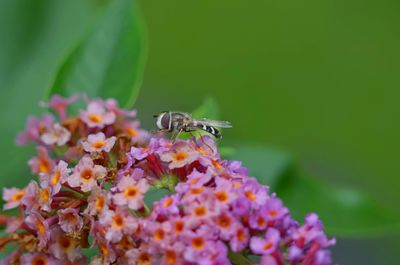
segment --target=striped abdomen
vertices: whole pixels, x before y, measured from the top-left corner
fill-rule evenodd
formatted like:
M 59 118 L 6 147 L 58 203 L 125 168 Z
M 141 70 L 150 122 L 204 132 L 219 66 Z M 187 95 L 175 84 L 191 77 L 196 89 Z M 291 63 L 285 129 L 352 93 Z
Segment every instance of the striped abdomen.
M 222 136 L 219 130 L 214 127 L 205 125 L 203 124 L 198 124 L 197 126 L 198 128 L 211 134 L 217 138 L 222 138 Z

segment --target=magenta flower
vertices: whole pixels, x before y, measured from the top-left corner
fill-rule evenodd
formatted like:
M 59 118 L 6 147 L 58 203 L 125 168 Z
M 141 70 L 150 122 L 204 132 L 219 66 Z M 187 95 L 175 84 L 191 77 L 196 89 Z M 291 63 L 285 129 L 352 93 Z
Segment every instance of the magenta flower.
M 97 186 L 97 181 L 104 178 L 107 174 L 107 170 L 103 166 L 95 165 L 92 159 L 88 156 L 84 156 L 79 162 L 77 166 L 74 167 L 72 175 L 68 179 L 68 184 L 72 187 L 80 187 L 82 191 L 86 192 L 91 190 L 93 187 Z
M 116 138 L 115 136 L 108 138 L 105 137 L 104 133 L 100 132 L 98 133 L 89 135 L 87 140 L 82 142 L 83 149 L 87 152 L 100 152 L 102 151 L 109 152 L 115 144 Z
M 120 205 L 127 205 L 130 209 L 135 210 L 140 209 L 143 205 L 143 198 L 144 194 L 148 189 L 148 182 L 144 179 L 137 181 L 132 178 L 128 177 L 123 177 L 117 185 L 115 190 L 119 191 L 113 196 L 113 200 L 115 204 Z
M 65 144 L 70 140 L 71 134 L 68 130 L 60 125 L 61 124 L 56 123 L 47 131 L 41 135 L 41 140 L 47 145 L 55 145 L 61 146 Z
M 76 209 L 69 208 L 58 211 L 58 213 L 59 225 L 64 232 L 69 233 L 74 231 L 79 230 L 83 227 L 83 222 L 82 218 L 81 218 L 78 213 L 80 212 Z
M 105 106 L 101 103 L 97 101 L 91 101 L 88 105 L 87 110 L 83 111 L 84 110 L 81 110 L 80 115 L 80 117 L 85 124 L 89 127 L 92 128 L 96 127 L 99 128 L 103 128 L 107 125 L 111 125 L 115 122 L 116 116 L 114 112 L 110 111 L 107 110 Z
M 268 255 L 274 252 L 278 246 L 280 239 L 281 239 L 279 231 L 273 228 L 269 228 L 266 233 L 264 239 L 260 238 L 256 236 L 251 238 L 250 243 L 250 247 L 252 251 L 256 254 Z
M 25 195 L 26 193 L 25 189 L 11 188 L 3 188 L 3 200 L 6 201 L 6 204 L 4 204 L 3 209 L 6 210 L 18 207 L 21 203 L 22 199 Z

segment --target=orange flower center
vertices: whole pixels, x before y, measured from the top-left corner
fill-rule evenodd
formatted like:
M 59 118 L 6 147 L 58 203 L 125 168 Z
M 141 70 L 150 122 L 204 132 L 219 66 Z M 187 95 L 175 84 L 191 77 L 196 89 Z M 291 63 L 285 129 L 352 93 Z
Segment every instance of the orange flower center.
M 173 201 L 174 200 L 170 197 L 168 197 L 163 203 L 163 207 L 166 208 L 167 208 L 172 205 Z
M 122 217 L 121 216 L 117 214 L 118 215 L 114 215 L 112 219 L 112 226 L 117 229 L 122 229 L 124 225 L 124 221 Z
M 203 248 L 205 244 L 205 242 L 203 238 L 201 237 L 197 237 L 193 238 L 191 243 L 194 249 L 198 250 L 198 251 L 203 249 Z
M 26 192 L 23 190 L 19 191 L 18 191 L 12 195 L 11 200 L 17 202 L 21 200 L 22 199 Z
M 161 229 L 156 229 L 154 235 L 154 239 L 157 241 L 163 240 L 164 239 L 164 235 L 165 235 L 163 230 Z
M 273 244 L 270 242 L 266 242 L 268 243 L 264 244 L 263 248 L 264 250 L 268 250 L 272 248 Z
M 89 120 L 94 123 L 99 123 L 103 120 L 101 116 L 96 114 L 92 114 L 88 116 Z
M 247 191 L 246 190 L 245 195 L 248 199 L 252 201 L 256 201 L 256 197 L 254 193 L 251 191 Z
M 66 236 L 61 236 L 59 240 L 59 244 L 64 251 L 66 251 L 70 250 L 73 245 L 72 239 Z
M 40 199 L 45 202 L 47 202 L 49 200 L 50 196 L 49 190 L 46 188 L 42 189 L 40 191 Z
M 212 162 L 215 168 L 217 168 L 219 170 L 223 168 L 221 164 L 215 160 L 212 160 Z
M 51 184 L 52 186 L 56 185 L 59 181 L 59 180 L 61 177 L 61 173 L 58 169 L 54 174 L 51 180 Z
M 92 147 L 98 149 L 103 148 L 106 144 L 106 142 L 101 140 L 97 141 L 96 141 L 92 143 Z
M 101 211 L 103 208 L 105 204 L 105 198 L 102 196 L 100 196 L 96 198 L 95 203 L 95 207 L 97 211 Z
M 274 217 L 275 217 L 279 214 L 278 213 L 276 210 L 273 210 L 269 211 L 269 216 Z
M 40 255 L 36 256 L 32 261 L 32 265 L 47 265 L 48 263 L 45 257 Z
M 205 207 L 203 206 L 199 206 L 194 209 L 194 213 L 196 217 L 202 217 L 206 215 L 207 211 Z
M 182 161 L 186 159 L 188 156 L 189 155 L 185 152 L 181 151 L 182 152 L 175 153 L 174 156 L 174 160 L 178 161 Z
M 230 227 L 231 223 L 231 217 L 230 219 L 227 215 L 223 215 L 219 217 L 218 217 L 217 221 L 217 225 L 223 228 L 225 228 L 225 229 Z
M 137 130 L 131 127 L 130 127 L 126 129 L 128 135 L 132 137 L 136 137 L 138 134 Z
M 139 254 L 138 261 L 139 265 L 150 265 L 151 263 L 151 256 L 146 252 Z
M 199 188 L 194 188 L 190 190 L 190 193 L 193 194 L 201 194 L 204 190 L 205 189 L 201 187 Z
M 244 230 L 238 230 L 236 234 L 236 236 L 238 240 L 243 242 L 243 240 L 244 242 L 246 237 L 244 232 L 242 231 Z
M 38 229 L 38 233 L 40 234 L 44 234 L 46 232 L 46 228 L 44 224 L 39 220 L 35 220 L 37 221 L 35 223 Z
M 124 192 L 124 195 L 129 198 L 133 198 L 137 196 L 138 194 L 139 196 L 139 189 L 135 186 L 129 186 L 131 187 L 127 187 Z
M 205 155 L 207 154 L 205 150 L 204 152 L 204 150 L 200 148 L 196 148 L 196 149 L 200 154 Z
M 175 252 L 171 250 L 167 250 L 165 253 L 165 260 L 167 264 L 176 264 L 177 256 Z
M 48 161 L 43 159 L 40 159 L 39 164 L 39 172 L 42 173 L 48 174 L 50 171 L 50 165 Z
M 228 194 L 224 191 L 219 191 L 215 193 L 216 199 L 221 202 L 226 202 L 229 198 Z
M 88 181 L 93 178 L 93 171 L 90 169 L 84 169 L 81 173 L 81 178 L 86 181 Z
M 261 227 L 265 226 L 266 225 L 266 221 L 263 217 L 259 217 L 257 220 L 257 224 Z
M 184 229 L 184 222 L 180 221 L 176 221 L 175 224 L 174 231 L 175 229 L 176 234 L 180 234 Z

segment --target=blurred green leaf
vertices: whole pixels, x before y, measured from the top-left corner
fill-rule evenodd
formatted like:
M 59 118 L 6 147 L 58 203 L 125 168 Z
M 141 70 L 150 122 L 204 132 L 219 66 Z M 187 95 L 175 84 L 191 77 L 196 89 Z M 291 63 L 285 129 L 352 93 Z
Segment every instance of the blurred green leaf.
M 244 166 L 249 168 L 250 175 L 256 177 L 262 183 L 271 187 L 271 192 L 276 192 L 279 198 L 281 198 L 291 211 L 292 215 L 301 222 L 306 214 L 310 212 L 315 212 L 320 216 L 327 229 L 328 233 L 337 236 L 350 236 L 373 235 L 400 232 L 400 214 L 391 211 L 383 206 L 378 204 L 366 194 L 358 190 L 341 188 L 334 186 L 323 180 L 303 174 L 297 169 L 290 156 L 281 151 L 266 148 L 250 146 L 237 147 L 234 158 L 242 161 Z
M 11 1 L 0 1 L 0 83 L 1 87 L 0 108 L 0 126 L 1 132 L 0 149 L 4 151 L 0 153 L 0 186 L 23 186 L 27 184 L 31 176 L 28 169 L 27 162 L 34 151 L 32 146 L 19 148 L 15 145 L 15 139 L 17 132 L 22 130 L 28 115 L 35 115 L 41 112 L 37 103 L 45 97 L 51 81 L 63 59 L 87 32 L 90 27 L 96 19 L 103 11 L 105 6 L 91 0 L 77 1 L 63 1 L 41 0 L 36 1 L 15 0 Z
M 199 118 L 218 119 L 219 117 L 219 108 L 217 103 L 214 98 L 210 97 L 207 97 L 202 104 L 192 112 L 192 116 L 195 118 Z
M 109 8 L 91 34 L 79 44 L 77 48 L 68 56 L 64 63 L 60 68 L 51 89 L 51 94 L 57 93 L 65 96 L 85 92 L 91 97 L 112 97 L 118 100 L 121 105 L 127 107 L 131 106 L 137 97 L 142 78 L 145 56 L 144 31 L 141 18 L 139 15 L 138 8 L 135 0 L 119 0 L 112 2 Z

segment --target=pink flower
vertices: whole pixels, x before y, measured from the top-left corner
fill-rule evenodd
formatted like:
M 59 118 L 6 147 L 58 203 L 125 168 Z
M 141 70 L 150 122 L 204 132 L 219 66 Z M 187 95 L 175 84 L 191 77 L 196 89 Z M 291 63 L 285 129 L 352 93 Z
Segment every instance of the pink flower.
M 4 204 L 3 209 L 6 210 L 10 209 L 15 208 L 21 205 L 22 198 L 25 196 L 26 192 L 26 190 L 24 189 L 13 188 L 15 187 L 11 188 L 3 188 L 3 200 L 6 201 L 6 204 Z
M 133 210 L 139 210 L 143 205 L 143 198 L 144 194 L 148 189 L 148 185 L 147 180 L 143 179 L 136 181 L 132 178 L 128 177 L 125 177 L 121 179 L 116 188 L 120 192 L 113 196 L 114 203 L 118 205 L 128 205 L 129 208 Z
M 60 191 L 62 183 L 66 182 L 71 171 L 72 170 L 68 168 L 68 165 L 64 160 L 60 160 L 57 165 L 53 168 L 53 170 L 51 174 L 41 174 L 40 176 L 41 182 L 41 186 L 44 187 L 51 187 L 54 194 L 58 193 Z
M 183 141 L 178 141 L 180 142 L 175 143 L 172 148 L 168 151 L 160 155 L 160 159 L 165 162 L 169 162 L 169 169 L 180 168 L 190 164 L 199 158 L 199 153 L 193 149 L 190 145 Z
M 108 241 L 113 242 L 117 242 L 122 239 L 123 234 L 128 234 L 133 232 L 138 226 L 138 222 L 132 216 L 121 210 L 111 211 L 113 210 L 106 210 L 99 220 L 102 225 L 106 227 L 106 233 L 105 237 Z
M 130 137 L 131 137 L 131 141 L 135 143 L 144 143 L 149 137 L 150 136 L 148 132 L 140 128 L 139 129 L 140 123 L 139 121 L 128 121 L 123 124 L 124 133 Z
M 107 111 L 107 110 L 103 104 L 97 101 L 90 101 L 92 102 L 89 102 L 86 112 L 81 110 L 80 115 L 81 118 L 84 123 L 91 128 L 97 127 L 98 128 L 103 128 L 107 125 L 112 125 L 115 121 L 116 117 L 115 113 L 111 111 Z
M 104 133 L 100 132 L 96 134 L 91 134 L 89 135 L 87 140 L 82 142 L 83 149 L 87 152 L 100 152 L 102 151 L 109 152 L 115 144 L 116 138 L 115 136 L 108 138 L 105 137 Z
M 98 165 L 94 165 L 93 161 L 90 157 L 86 155 L 79 161 L 78 165 L 74 166 L 73 173 L 68 179 L 68 184 L 72 187 L 80 187 L 82 191 L 86 192 L 91 190 L 93 187 L 97 186 L 97 181 L 103 178 L 107 175 L 107 169 L 102 166 Z
M 76 101 L 79 97 L 79 95 L 74 95 L 68 98 L 64 98 L 64 97 L 57 95 L 55 95 L 51 97 L 49 102 L 48 103 L 44 102 L 41 103 L 41 106 L 51 108 L 56 111 L 59 116 L 61 120 L 65 120 L 67 117 L 67 107 Z
M 58 213 L 59 220 L 59 224 L 62 230 L 68 233 L 79 230 L 83 227 L 83 222 L 82 218 L 78 215 L 78 210 L 70 208 L 66 208 L 68 209 L 59 210 Z
M 266 231 L 268 232 L 265 234 L 265 239 L 260 238 L 256 236 L 251 238 L 250 243 L 250 247 L 252 251 L 256 254 L 268 255 L 274 252 L 278 246 L 280 239 L 281 239 L 279 231 L 274 228 L 270 228 Z
M 103 190 L 97 186 L 94 186 L 92 190 L 90 195 L 88 199 L 88 206 L 86 210 L 85 211 L 86 214 L 93 215 L 100 215 L 106 210 L 108 210 L 108 204 L 107 191 Z
M 55 145 L 61 146 L 65 144 L 70 140 L 71 134 L 68 130 L 60 125 L 61 124 L 56 123 L 47 131 L 41 135 L 41 140 L 47 145 L 52 145 L 57 144 Z
M 46 246 L 48 241 L 50 238 L 50 231 L 48 223 L 37 211 L 31 211 L 29 216 L 25 219 L 25 222 L 28 226 L 30 228 L 37 233 L 39 240 L 39 246 L 42 247 Z
M 52 230 L 52 243 L 49 248 L 51 253 L 58 259 L 61 261 L 63 260 L 67 260 L 75 263 L 65 263 L 68 264 L 78 264 L 76 261 L 83 257 L 78 240 L 64 233 L 58 228 Z M 87 263 L 82 263 L 85 264 Z
M 230 247 L 234 252 L 238 252 L 241 251 L 246 248 L 249 240 L 249 232 L 247 228 L 242 225 L 238 223 L 234 223 L 232 230 L 231 238 L 229 242 Z
M 31 171 L 36 174 L 49 174 L 52 170 L 54 166 L 54 161 L 50 158 L 48 154 L 47 149 L 41 146 L 37 147 L 38 156 L 31 159 L 30 159 L 28 163 L 31 168 Z
M 136 116 L 137 112 L 136 110 L 130 110 L 130 111 L 119 108 L 118 103 L 115 99 L 114 99 L 111 98 L 104 101 L 104 105 L 111 111 L 113 111 L 116 115 L 126 117 L 132 118 Z
M 17 135 L 16 141 L 17 145 L 24 145 L 31 141 L 40 142 L 40 137 L 42 133 L 48 130 L 52 127 L 53 122 L 53 118 L 50 114 L 46 114 L 41 118 L 33 117 L 29 117 L 27 121 L 25 131 L 24 131 Z

